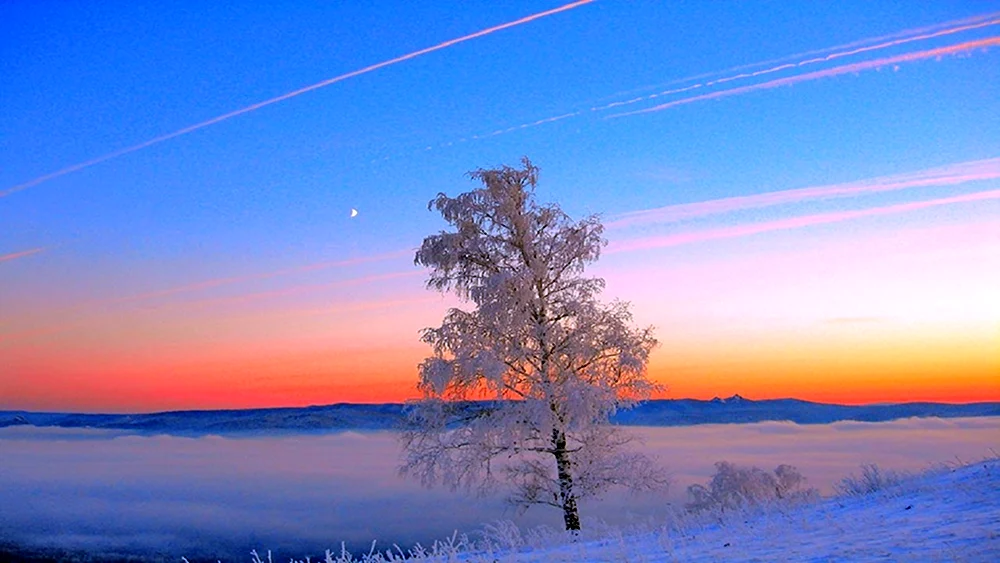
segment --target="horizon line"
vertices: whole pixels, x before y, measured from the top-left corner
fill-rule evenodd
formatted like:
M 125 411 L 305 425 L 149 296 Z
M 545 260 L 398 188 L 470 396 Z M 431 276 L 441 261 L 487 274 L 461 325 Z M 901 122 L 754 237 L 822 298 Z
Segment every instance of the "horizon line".
M 162 410 L 109 412 L 105 411 L 68 411 L 9 409 L 0 409 L 0 414 L 24 413 L 29 414 L 91 415 L 96 416 L 156 415 L 161 414 L 188 413 L 239 412 L 282 410 L 298 410 L 342 406 L 377 406 L 398 405 L 403 406 L 420 402 L 419 397 L 402 401 L 369 402 L 363 401 L 342 401 L 327 403 L 320 403 L 297 406 L 291 405 L 215 408 L 189 408 Z M 857 403 L 834 402 L 805 399 L 792 396 L 768 398 L 752 398 L 736 393 L 727 397 L 717 396 L 710 398 L 686 397 L 659 397 L 639 401 L 637 405 L 653 402 L 678 401 L 695 401 L 702 402 L 727 401 L 736 398 L 743 401 L 758 403 L 762 402 L 795 401 L 823 405 L 846 406 L 889 406 L 922 404 L 945 405 L 953 405 L 1000 404 L 1000 400 L 960 401 L 935 400 L 885 401 L 877 401 Z M 499 399 L 482 399 L 450 400 L 449 402 L 483 403 L 496 401 Z M 503 399 L 509 402 L 520 399 Z

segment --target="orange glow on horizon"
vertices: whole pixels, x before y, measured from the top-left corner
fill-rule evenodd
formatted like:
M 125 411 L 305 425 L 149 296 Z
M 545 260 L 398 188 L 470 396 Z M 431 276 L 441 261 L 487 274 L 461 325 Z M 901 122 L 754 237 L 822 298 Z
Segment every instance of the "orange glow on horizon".
M 60 396 L 51 392 L 23 394 L 18 410 L 45 412 L 138 413 L 169 411 L 301 407 L 342 403 L 401 403 L 421 397 L 416 388 L 416 374 L 414 369 L 406 376 L 394 377 L 383 375 L 368 383 L 346 384 L 328 383 L 324 385 L 283 385 L 268 387 L 243 388 L 237 384 L 222 382 L 155 385 L 136 383 L 141 376 L 137 374 L 124 374 L 93 388 L 80 384 L 71 396 Z M 933 381 L 902 389 L 895 385 L 864 387 L 848 387 L 832 380 L 829 385 L 743 385 L 731 383 L 719 386 L 674 384 L 652 399 L 689 399 L 708 400 L 714 397 L 727 397 L 737 394 L 747 399 L 758 400 L 791 398 L 814 402 L 853 405 L 916 402 L 955 403 L 1000 402 L 1000 385 L 992 374 L 981 372 L 968 374 L 953 374 L 945 379 L 959 382 Z M 0 404 L 0 410 L 13 407 Z M 718 377 L 704 377 L 712 381 Z
M 180 410 L 294 407 L 340 403 L 390 403 L 418 399 L 416 366 L 429 352 L 420 345 L 404 349 L 365 349 L 305 352 L 293 355 L 267 354 L 237 362 L 220 356 L 169 362 L 157 358 L 138 364 L 127 360 L 79 371 L 66 363 L 52 362 L 37 368 L 48 380 L 29 376 L 12 388 L 0 389 L 0 397 L 19 397 L 19 410 L 97 412 L 150 412 Z M 739 354 L 727 357 L 692 357 L 667 361 L 657 356 L 650 367 L 650 376 L 668 388 L 653 398 L 664 399 L 725 397 L 737 394 L 749 399 L 794 398 L 817 402 L 848 404 L 889 403 L 920 401 L 956 403 L 1000 401 L 1000 355 L 980 348 L 963 351 L 965 360 L 944 357 L 940 350 L 914 354 L 911 361 L 891 361 L 902 349 L 875 356 L 862 350 L 852 359 L 836 362 L 818 356 L 813 362 L 793 357 L 778 358 Z M 0 404 L 0 409 L 14 408 L 14 404 Z
M 1000 199 L 961 203 L 962 221 L 907 228 L 869 216 L 853 219 L 849 236 L 796 228 L 651 251 L 637 262 L 634 253 L 611 254 L 592 273 L 608 280 L 605 298 L 631 300 L 637 326 L 653 325 L 661 346 L 653 352 L 649 375 L 669 388 L 659 397 L 708 399 L 736 394 L 752 399 L 789 398 L 848 404 L 920 401 L 947 402 L 1000 401 L 1000 296 L 996 291 L 1000 255 L 994 220 L 988 215 Z M 149 300 L 105 301 L 101 307 L 71 309 L 60 303 L 13 302 L 0 326 L 0 409 L 69 412 L 152 412 L 170 410 L 290 407 L 349 402 L 398 402 L 418 398 L 416 365 L 431 352 L 418 340 L 421 328 L 438 325 L 449 306 L 463 306 L 455 297 L 424 290 L 421 270 L 408 272 L 389 262 L 375 269 L 302 278 L 295 274 L 280 283 L 237 287 L 222 294 L 185 284 Z M 917 214 L 936 199 L 901 205 Z M 982 191 L 950 198 L 963 200 L 995 193 Z

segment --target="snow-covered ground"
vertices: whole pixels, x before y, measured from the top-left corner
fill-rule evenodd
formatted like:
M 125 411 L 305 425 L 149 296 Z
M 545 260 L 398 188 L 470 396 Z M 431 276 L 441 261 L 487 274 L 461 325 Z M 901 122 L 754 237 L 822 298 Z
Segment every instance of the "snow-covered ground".
M 835 497 L 809 504 L 773 505 L 743 512 L 693 517 L 682 517 L 657 529 L 627 533 L 621 531 L 586 534 L 576 541 L 568 541 L 564 533 L 522 534 L 514 529 L 494 530 L 492 548 L 469 551 L 461 540 L 435 547 L 438 554 L 415 558 L 419 560 L 485 562 L 720 562 L 770 562 L 774 561 L 821 562 L 911 561 L 916 562 L 1000 562 L 1000 459 L 995 458 L 961 467 L 937 469 L 868 495 Z M 382 550 L 354 558 L 335 553 L 327 555 L 327 561 L 401 561 L 401 553 L 388 554 Z

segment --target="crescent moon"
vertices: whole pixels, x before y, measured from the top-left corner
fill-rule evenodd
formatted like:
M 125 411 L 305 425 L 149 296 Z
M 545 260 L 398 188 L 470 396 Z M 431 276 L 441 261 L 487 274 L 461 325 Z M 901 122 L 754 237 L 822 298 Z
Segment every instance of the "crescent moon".
M 358 215 L 358 211 L 356 209 L 352 208 L 350 212 L 350 217 L 353 218 L 357 216 Z

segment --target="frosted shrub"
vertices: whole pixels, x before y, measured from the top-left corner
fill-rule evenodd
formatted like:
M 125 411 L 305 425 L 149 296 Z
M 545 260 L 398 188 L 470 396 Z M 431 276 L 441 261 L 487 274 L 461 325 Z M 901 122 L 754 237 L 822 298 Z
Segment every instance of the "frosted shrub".
M 852 473 L 833 486 L 838 495 L 857 496 L 871 494 L 899 484 L 906 475 L 897 471 L 880 469 L 876 464 L 862 464 L 861 476 L 857 476 Z
M 782 500 L 801 500 L 819 496 L 814 488 L 804 488 L 805 479 L 794 466 L 781 464 L 771 473 L 755 467 L 742 467 L 728 461 L 720 461 L 715 464 L 716 473 L 707 485 L 692 485 L 688 487 L 688 494 L 691 500 L 685 507 L 692 512 L 713 511 L 717 510 L 723 512 L 741 507 L 756 505 Z
M 496 547 L 499 549 L 512 551 L 519 549 L 525 545 L 525 539 L 519 527 L 513 522 L 509 520 L 501 520 L 493 523 L 484 525 L 482 532 L 485 543 Z

